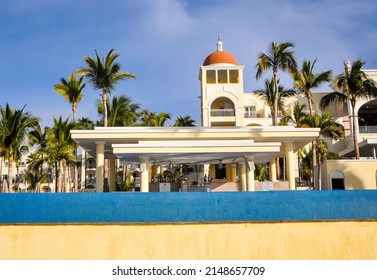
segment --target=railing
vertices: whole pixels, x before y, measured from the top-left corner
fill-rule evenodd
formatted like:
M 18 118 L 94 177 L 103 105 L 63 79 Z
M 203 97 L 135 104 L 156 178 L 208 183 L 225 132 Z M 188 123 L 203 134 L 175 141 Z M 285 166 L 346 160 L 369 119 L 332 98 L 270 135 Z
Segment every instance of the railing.
M 377 126 L 370 126 L 364 125 L 366 126 L 360 126 L 359 129 L 359 133 L 377 133 Z
M 244 118 L 264 118 L 263 115 L 263 113 L 259 112 L 251 112 L 253 113 L 247 112 L 249 113 L 244 113 Z
M 91 164 L 87 165 L 86 169 L 96 169 L 96 165 L 94 164 Z
M 235 116 L 235 110 L 233 109 L 211 109 L 211 116 L 214 117 L 218 117 L 231 116 Z
M 246 112 L 248 113 L 244 113 L 244 118 L 257 118 L 257 113 L 255 112 Z

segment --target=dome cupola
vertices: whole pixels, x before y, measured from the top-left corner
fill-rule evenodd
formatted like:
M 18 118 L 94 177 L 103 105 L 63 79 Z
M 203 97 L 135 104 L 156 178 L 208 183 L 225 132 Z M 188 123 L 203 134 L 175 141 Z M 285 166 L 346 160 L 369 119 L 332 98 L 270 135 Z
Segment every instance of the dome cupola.
M 213 65 L 214 64 L 238 65 L 237 61 L 231 53 L 224 51 L 223 50 L 223 44 L 220 37 L 219 36 L 217 43 L 217 49 L 214 53 L 213 51 L 205 60 L 204 59 L 203 66 Z

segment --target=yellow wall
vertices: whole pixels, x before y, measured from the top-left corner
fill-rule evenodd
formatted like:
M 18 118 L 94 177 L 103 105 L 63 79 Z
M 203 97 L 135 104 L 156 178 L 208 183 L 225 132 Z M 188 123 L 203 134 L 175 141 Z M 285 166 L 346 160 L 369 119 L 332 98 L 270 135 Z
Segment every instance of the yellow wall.
M 178 224 L 108 225 L 0 225 L 0 259 L 134 259 L 272 259 L 377 259 L 377 221 L 337 221 L 339 222 L 255 223 Z
M 323 178 L 327 178 L 326 185 L 330 188 L 331 184 L 330 183 L 331 178 L 330 177 L 332 171 L 336 170 L 340 171 L 344 174 L 345 180 L 345 189 L 349 190 L 366 189 L 376 189 L 376 183 L 377 161 L 375 160 L 327 160 L 323 167 L 323 172 L 325 172 Z

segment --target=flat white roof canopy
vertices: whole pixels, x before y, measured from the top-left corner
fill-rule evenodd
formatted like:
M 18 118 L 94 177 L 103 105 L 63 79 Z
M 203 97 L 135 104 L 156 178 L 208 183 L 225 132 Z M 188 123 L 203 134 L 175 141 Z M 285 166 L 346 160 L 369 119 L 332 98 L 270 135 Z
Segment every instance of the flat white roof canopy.
M 277 156 L 284 156 L 284 143 L 293 143 L 295 151 L 312 141 L 319 135 L 319 129 L 313 128 L 296 128 L 288 126 L 281 126 L 277 127 L 161 127 L 99 127 L 92 130 L 71 130 L 72 138 L 92 156 L 96 157 L 96 143 L 103 143 L 105 147 L 105 158 L 117 158 L 130 163 L 140 162 L 143 157 L 153 162 L 166 163 L 171 159 L 175 163 L 218 163 L 220 159 L 224 163 L 239 162 L 249 158 L 257 162 L 264 163 Z

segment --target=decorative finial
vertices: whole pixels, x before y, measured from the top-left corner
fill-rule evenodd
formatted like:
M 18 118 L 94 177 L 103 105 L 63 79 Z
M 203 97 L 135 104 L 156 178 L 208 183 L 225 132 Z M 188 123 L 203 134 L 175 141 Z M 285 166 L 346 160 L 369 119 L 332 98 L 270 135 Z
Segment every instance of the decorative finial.
M 217 51 L 223 51 L 223 43 L 221 42 L 221 38 L 219 33 L 218 37 L 217 46 Z
M 351 67 L 351 63 L 349 59 L 347 60 L 346 69 L 349 74 L 351 70 L 352 65 Z

